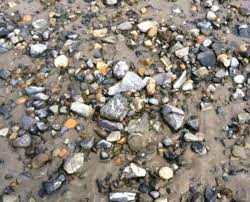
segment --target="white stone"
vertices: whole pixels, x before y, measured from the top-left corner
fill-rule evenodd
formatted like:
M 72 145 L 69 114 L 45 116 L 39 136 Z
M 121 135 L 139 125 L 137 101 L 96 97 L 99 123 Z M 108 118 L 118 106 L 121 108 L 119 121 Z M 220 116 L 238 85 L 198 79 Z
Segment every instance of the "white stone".
M 110 142 L 115 142 L 121 139 L 121 132 L 119 131 L 115 131 L 111 132 L 107 137 L 106 140 Z
M 140 31 L 144 33 L 146 33 L 151 27 L 152 29 L 152 27 L 157 25 L 157 22 L 148 20 L 146 21 L 144 21 L 138 24 L 137 26 Z
M 10 128 L 2 128 L 4 129 L 0 129 L 0 136 L 5 137 L 8 135 L 9 129 Z
M 182 89 L 184 91 L 188 91 L 193 90 L 193 81 L 192 80 L 188 80 L 183 84 Z
M 244 82 L 245 78 L 243 75 L 238 75 L 233 78 L 235 84 L 242 84 Z
M 94 113 L 94 109 L 90 106 L 86 104 L 79 102 L 73 102 L 71 105 L 70 109 L 74 112 L 81 116 L 85 117 L 86 118 L 91 117 Z
M 81 170 L 83 166 L 84 162 L 84 154 L 82 153 L 75 153 L 74 155 L 68 158 L 65 162 L 63 167 L 65 171 L 69 174 L 72 174 L 77 172 Z
M 173 178 L 174 174 L 173 170 L 171 168 L 167 167 L 163 167 L 162 168 L 161 167 L 159 171 L 159 175 L 162 179 L 166 180 L 170 180 L 169 179 Z
M 67 67 L 69 63 L 68 58 L 64 55 L 59 55 L 61 56 L 57 56 L 54 61 L 54 63 L 55 67 L 59 68 L 63 68 Z
M 215 21 L 217 17 L 215 13 L 212 11 L 208 11 L 207 16 L 207 20 L 211 21 Z
M 179 49 L 175 51 L 175 54 L 178 58 L 182 58 L 188 55 L 189 53 L 189 47 L 185 47 L 180 49 Z

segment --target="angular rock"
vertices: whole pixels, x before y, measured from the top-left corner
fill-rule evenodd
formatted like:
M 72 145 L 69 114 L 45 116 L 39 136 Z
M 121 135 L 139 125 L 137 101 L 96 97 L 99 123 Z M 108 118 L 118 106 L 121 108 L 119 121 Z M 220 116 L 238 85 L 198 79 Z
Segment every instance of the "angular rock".
M 118 122 L 112 122 L 108 120 L 100 120 L 97 122 L 99 127 L 106 129 L 104 130 L 113 131 L 123 131 L 124 129 L 124 127 L 122 123 Z
M 72 155 L 74 156 L 69 157 L 65 162 L 63 166 L 64 170 L 69 174 L 71 174 L 75 173 L 79 171 L 83 168 L 84 164 L 84 154 L 82 153 L 76 153 L 74 154 Z
M 49 195 L 51 194 L 60 188 L 65 180 L 66 180 L 66 177 L 63 175 L 58 176 L 56 179 L 49 181 L 43 182 L 43 190 L 45 194 Z
M 118 79 L 120 79 L 124 77 L 129 70 L 129 67 L 125 61 L 119 61 L 114 67 L 113 72 L 114 76 Z
M 184 119 L 184 111 L 178 108 L 174 107 L 170 105 L 165 105 L 162 110 L 163 118 L 164 120 L 172 129 L 177 130 L 182 126 Z
M 186 80 L 186 70 L 184 71 L 183 72 L 180 77 L 176 80 L 173 86 L 173 88 L 177 89 L 181 88 L 181 87 L 184 83 Z
M 147 172 L 146 171 L 145 169 L 133 163 L 131 163 L 131 164 L 125 167 L 122 171 L 121 175 L 121 179 L 128 179 L 126 180 L 137 178 L 145 177 Z
M 111 121 L 121 121 L 126 117 L 128 110 L 128 103 L 126 98 L 120 94 L 117 94 L 112 98 L 101 108 L 100 113 L 101 117 L 105 118 Z
M 0 129 L 0 136 L 5 137 L 7 136 L 9 132 L 9 128 L 2 128 L 4 129 Z
M 162 168 L 161 167 L 159 171 L 159 175 L 162 179 L 166 180 L 170 180 L 169 179 L 173 178 L 174 174 L 173 170 L 171 168 L 167 167 L 163 167 Z
M 133 192 L 113 192 L 109 193 L 109 201 L 112 202 L 132 202 L 137 200 L 137 194 Z
M 202 65 L 208 67 L 214 67 L 216 64 L 216 57 L 213 51 L 204 51 L 206 52 L 202 52 L 197 55 L 197 59 L 200 63 Z
M 144 21 L 138 24 L 137 26 L 140 31 L 144 33 L 145 33 L 151 29 L 149 28 L 153 28 L 152 27 L 157 25 L 157 22 L 148 20 L 146 21 Z
M 126 22 L 120 23 L 117 27 L 117 29 L 122 31 L 131 30 L 132 28 L 133 27 L 131 22 L 128 21 L 124 21 Z
M 80 116 L 82 116 L 86 118 L 92 117 L 94 113 L 94 109 L 89 105 L 79 102 L 73 102 L 71 105 L 70 110 L 74 112 Z
M 30 146 L 31 144 L 31 136 L 26 134 L 22 136 L 17 138 L 17 139 L 14 140 L 13 145 L 14 147 L 21 148 L 25 148 Z
M 143 149 L 145 146 L 145 141 L 143 135 L 140 133 L 131 133 L 128 138 L 128 142 L 129 148 L 135 152 L 137 152 L 143 150 Z
M 30 54 L 32 57 L 36 57 L 40 56 L 47 50 L 47 46 L 44 44 L 42 44 L 38 43 L 40 44 L 35 44 L 31 45 L 30 50 Z

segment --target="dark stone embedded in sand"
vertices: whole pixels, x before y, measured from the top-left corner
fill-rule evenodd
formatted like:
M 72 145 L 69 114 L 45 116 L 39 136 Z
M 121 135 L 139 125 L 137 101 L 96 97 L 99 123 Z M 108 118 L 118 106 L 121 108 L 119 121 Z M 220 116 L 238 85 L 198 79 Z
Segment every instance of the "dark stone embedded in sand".
M 164 120 L 172 129 L 177 130 L 182 126 L 184 118 L 184 112 L 183 110 L 170 105 L 167 105 L 163 107 L 162 112 L 163 118 Z
M 51 194 L 60 188 L 65 180 L 66 180 L 66 178 L 63 174 L 61 175 L 57 178 L 53 180 L 45 182 L 43 182 L 43 189 L 42 191 L 46 194 L 48 195 Z
M 94 145 L 94 137 L 90 137 L 92 138 L 87 138 L 81 141 L 80 145 L 83 150 L 87 151 L 92 149 Z
M 124 130 L 124 127 L 122 123 L 118 122 L 114 122 L 107 120 L 100 120 L 96 123 L 98 123 L 98 126 L 106 130 L 111 131 L 120 131 Z
M 4 69 L 0 69 L 0 79 L 5 80 L 7 80 L 10 76 L 11 75 L 10 71 Z
M 6 13 L 0 12 L 0 38 L 4 38 L 5 37 L 15 29 L 16 25 L 12 20 Z
M 14 140 L 13 145 L 14 147 L 21 148 L 25 148 L 30 146 L 31 144 L 31 136 L 26 134 L 22 136 L 17 138 L 17 139 Z
M 216 65 L 216 57 L 213 51 L 204 51 L 206 52 L 202 52 L 197 55 L 197 59 L 200 63 L 202 65 L 208 67 L 212 67 Z
M 125 117 L 127 115 L 128 109 L 128 103 L 126 98 L 120 94 L 117 94 L 112 98 L 101 108 L 100 113 L 102 117 L 112 121 L 122 121 Z
M 250 38 L 250 25 L 246 24 L 240 24 L 240 26 L 239 24 L 237 28 L 238 34 L 240 37 Z

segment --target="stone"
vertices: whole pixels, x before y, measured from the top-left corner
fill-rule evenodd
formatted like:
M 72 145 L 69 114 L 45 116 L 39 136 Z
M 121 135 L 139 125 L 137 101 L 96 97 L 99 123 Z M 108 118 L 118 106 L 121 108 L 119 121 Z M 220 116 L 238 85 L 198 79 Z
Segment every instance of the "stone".
M 156 199 L 156 200 L 153 201 L 155 202 L 169 202 L 168 199 L 168 197 L 166 196 L 161 196 L 161 197 Z
M 239 62 L 237 58 L 233 57 L 231 59 L 230 66 L 235 68 L 239 66 Z
M 92 106 L 79 102 L 73 102 L 71 105 L 70 110 L 74 112 L 80 116 L 82 116 L 86 118 L 92 117 L 94 113 L 94 108 L 93 110 Z
M 40 44 L 35 44 L 31 45 L 30 50 L 30 54 L 32 57 L 36 57 L 40 56 L 47 50 L 47 46 L 44 44 L 42 44 L 38 43 Z
M 69 157 L 65 162 L 63 166 L 64 170 L 69 174 L 73 174 L 79 171 L 83 168 L 84 164 L 84 154 L 82 153 L 77 153 L 73 154 L 73 156 Z
M 206 18 L 207 16 L 207 20 L 211 21 L 215 21 L 217 18 L 216 14 L 212 11 L 208 11 Z
M 182 86 L 182 90 L 185 91 L 189 91 L 193 90 L 193 81 L 191 80 L 187 80 L 187 82 L 186 80 Z
M 137 26 L 140 31 L 144 33 L 148 32 L 152 27 L 157 25 L 157 22 L 148 20 L 146 21 L 144 21 L 138 24 Z
M 44 153 L 41 153 L 39 154 L 32 159 L 32 168 L 40 168 L 44 166 L 49 159 L 49 156 L 48 155 Z
M 175 55 L 179 58 L 181 59 L 182 58 L 186 56 L 188 56 L 189 52 L 189 47 L 183 47 L 185 48 L 178 49 L 175 51 Z
M 111 5 L 116 5 L 118 2 L 118 0 L 105 0 L 105 4 L 108 5 L 113 6 Z
M 150 78 L 151 79 L 148 79 L 146 87 L 147 93 L 149 96 L 153 96 L 155 94 L 156 90 L 156 81 L 154 79 Z
M 129 67 L 125 61 L 119 61 L 114 67 L 113 72 L 114 76 L 118 79 L 122 79 L 126 74 L 129 70 Z
M 173 145 L 174 144 L 171 138 L 166 137 L 165 139 L 164 137 L 164 140 L 162 142 L 165 147 L 168 147 Z
M 35 29 L 42 30 L 48 28 L 48 21 L 45 19 L 39 19 L 37 20 L 33 22 L 32 21 L 32 25 Z
M 9 128 L 2 128 L 4 129 L 0 129 L 0 136 L 5 137 L 7 136 L 9 132 Z
M 201 139 L 195 135 L 189 132 L 185 133 L 183 137 L 184 141 L 189 142 L 194 142 L 201 141 Z
M 207 150 L 205 146 L 202 142 L 198 141 L 197 142 L 193 142 L 191 146 L 192 150 L 196 153 L 201 154 L 199 155 L 203 155 L 207 153 Z
M 162 179 L 166 180 L 170 180 L 169 179 L 173 178 L 174 174 L 173 170 L 171 168 L 167 167 L 163 167 L 162 168 L 161 167 L 159 171 L 159 175 Z
M 11 75 L 10 71 L 4 69 L 0 69 L 0 79 L 5 80 L 7 80 L 10 76 Z
M 127 21 L 126 22 L 120 23 L 117 27 L 118 30 L 124 31 L 131 30 L 133 26 L 131 22 Z
M 25 89 L 27 95 L 31 95 L 44 92 L 45 90 L 45 88 L 43 87 L 34 86 L 30 86 Z
M 105 118 L 111 121 L 121 121 L 126 117 L 128 110 L 128 103 L 126 98 L 120 94 L 117 94 L 112 98 L 101 108 L 100 113 L 101 117 Z
M 93 36 L 97 38 L 100 38 L 105 37 L 108 32 L 108 28 L 100 28 L 102 29 L 97 29 L 93 31 Z
M 60 68 L 65 68 L 69 65 L 69 61 L 67 57 L 68 56 L 62 55 L 60 55 L 56 57 L 54 61 L 54 63 L 55 67 Z
M 172 80 L 173 74 L 172 72 L 167 72 L 169 73 L 160 73 L 153 76 L 153 78 L 156 82 L 157 85 L 161 85 L 161 86 L 163 85 L 170 84 Z
M 19 197 L 15 195 L 3 195 L 2 198 L 2 202 L 19 202 Z
M 133 72 L 128 71 L 124 77 L 123 77 L 122 81 L 109 88 L 108 94 L 110 95 L 114 95 L 118 93 L 129 91 L 136 91 L 140 90 L 146 86 L 146 82 L 139 76 Z
M 128 138 L 128 143 L 129 147 L 132 151 L 137 152 L 143 150 L 143 149 L 145 146 L 145 141 L 143 135 L 140 133 L 131 133 Z
M 14 147 L 21 148 L 26 148 L 30 146 L 31 144 L 31 136 L 26 134 L 22 136 L 17 138 L 17 139 L 14 140 L 13 145 Z
M 121 175 L 121 179 L 128 179 L 126 180 L 137 178 L 145 177 L 147 172 L 146 171 L 145 169 L 133 163 L 131 163 L 131 164 L 125 167 L 124 168 L 122 171 Z
M 164 120 L 172 129 L 177 130 L 182 126 L 184 119 L 184 111 L 178 108 L 174 107 L 170 105 L 165 105 L 162 110 L 163 118 Z
M 245 150 L 244 147 L 238 146 L 239 145 L 234 145 L 232 150 L 232 154 L 235 158 L 236 157 L 243 159 L 247 159 L 247 155 Z
M 80 144 L 81 148 L 84 150 L 88 151 L 92 149 L 94 145 L 95 141 L 94 143 L 95 138 L 93 137 L 89 138 L 87 138 L 81 141 Z
M 200 63 L 202 65 L 208 67 L 214 67 L 216 64 L 216 57 L 213 51 L 204 51 L 206 52 L 202 52 L 197 55 L 197 59 Z
M 111 148 L 113 145 L 112 143 L 106 140 L 101 140 L 96 144 L 96 148 L 107 149 Z
M 98 120 L 98 122 L 97 122 L 99 127 L 106 129 L 104 130 L 113 131 L 123 131 L 124 129 L 124 127 L 122 123 L 118 122 L 114 122 L 107 120 Z
M 149 124 L 150 126 L 149 119 L 149 115 L 146 113 L 144 113 L 141 118 L 135 119 L 131 119 L 129 122 L 127 126 L 127 129 L 128 133 L 147 133 L 149 130 Z
M 250 114 L 245 112 L 238 114 L 237 118 L 238 118 L 239 123 L 248 123 L 246 122 L 250 121 Z
M 176 80 L 173 86 L 174 89 L 178 89 L 182 87 L 182 86 L 186 80 L 186 70 L 184 71 L 183 72 L 180 77 Z
M 49 195 L 53 193 L 61 187 L 63 183 L 66 179 L 66 177 L 62 174 L 60 175 L 55 179 L 50 181 L 48 181 L 44 182 L 43 185 L 43 190 L 45 194 Z
M 112 202 L 119 202 L 117 201 L 125 202 L 136 201 L 137 199 L 137 194 L 133 192 L 110 192 L 109 195 L 109 201 Z
M 228 55 L 224 54 L 220 54 L 219 56 L 218 54 L 217 60 L 222 63 L 225 67 L 229 67 L 231 62 L 231 61 L 228 57 Z
M 107 141 L 111 142 L 115 142 L 121 139 L 121 132 L 119 131 L 114 131 L 110 133 L 106 139 Z
M 238 75 L 233 78 L 235 84 L 240 84 L 244 83 L 245 79 L 246 78 L 242 75 Z

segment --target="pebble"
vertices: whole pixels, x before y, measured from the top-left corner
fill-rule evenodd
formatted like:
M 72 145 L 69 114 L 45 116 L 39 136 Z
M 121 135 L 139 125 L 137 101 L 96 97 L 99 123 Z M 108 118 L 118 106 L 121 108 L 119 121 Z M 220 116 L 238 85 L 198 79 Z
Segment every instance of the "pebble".
M 208 11 L 207 16 L 207 20 L 211 21 L 215 21 L 217 18 L 216 14 L 212 11 Z
M 2 198 L 2 202 L 19 202 L 19 197 L 15 195 L 3 195 Z
M 159 175 L 162 179 L 167 180 L 171 179 L 172 177 L 173 179 L 174 174 L 173 170 L 171 168 L 167 167 L 163 167 L 159 169 Z
M 189 91 L 193 90 L 193 81 L 192 80 L 188 80 L 184 82 L 182 86 L 182 90 L 185 91 Z
M 54 63 L 55 67 L 60 68 L 65 68 L 69 65 L 69 61 L 67 57 L 68 56 L 62 55 L 60 55 L 56 57 L 54 61 Z
M 44 87 L 32 86 L 28 86 L 30 87 L 26 88 L 26 90 L 25 90 L 27 95 L 33 95 L 39 93 L 41 93 L 45 91 L 45 88 Z
M 235 84 L 240 84 L 244 83 L 245 79 L 246 78 L 242 75 L 238 75 L 233 78 Z
M 133 26 L 131 22 L 127 21 L 125 22 L 124 22 L 118 25 L 117 28 L 119 30 L 124 31 L 131 30 Z
M 114 95 L 118 93 L 129 91 L 136 91 L 140 90 L 146 86 L 146 82 L 139 76 L 133 72 L 128 71 L 124 77 L 123 77 L 122 81 L 109 88 L 108 94 L 110 95 Z
M 73 102 L 71 105 L 70 110 L 74 112 L 80 116 L 82 116 L 86 118 L 92 117 L 94 113 L 94 109 L 89 105 L 83 104 L 85 103 L 77 102 Z
M 5 137 L 7 136 L 9 132 L 9 128 L 3 128 L 1 129 L 0 130 L 0 136 Z
M 93 31 L 93 36 L 97 38 L 100 38 L 105 37 L 108 32 L 108 29 L 107 28 L 103 28 L 101 29 L 97 29 Z
M 106 5 L 114 5 L 118 3 L 118 0 L 105 0 Z
M 26 148 L 30 146 L 31 144 L 31 136 L 26 134 L 22 136 L 17 138 L 17 139 L 13 141 L 13 146 L 15 147 L 22 148 Z
M 95 138 L 93 137 L 89 138 L 87 138 L 81 141 L 80 145 L 83 150 L 88 151 L 92 149 L 93 148 L 95 141 L 94 143 Z
M 73 156 L 69 157 L 65 162 L 63 166 L 64 170 L 69 174 L 73 174 L 79 171 L 83 168 L 84 164 L 84 154 L 82 153 L 77 153 L 73 154 Z
M 137 152 L 143 150 L 144 146 L 145 148 L 145 143 L 143 135 L 140 133 L 131 133 L 128 138 L 128 144 L 131 150 L 135 152 Z
M 7 80 L 11 75 L 10 71 L 4 69 L 0 69 L 0 79 L 5 80 Z
M 36 57 L 40 56 L 47 50 L 47 46 L 44 44 L 33 44 L 35 45 L 31 45 L 30 50 L 30 54 L 32 57 Z
M 248 113 L 242 112 L 244 113 L 239 113 L 237 117 L 240 124 L 241 123 L 248 123 L 246 122 L 250 121 L 250 114 Z
M 44 153 L 41 153 L 39 154 L 32 159 L 32 168 L 36 168 L 35 169 L 43 167 L 49 159 L 49 156 L 48 155 Z
M 197 59 L 201 64 L 202 65 L 208 67 L 214 67 L 216 64 L 216 57 L 213 51 L 204 51 L 206 52 L 202 52 L 197 55 Z
M 182 126 L 184 119 L 184 111 L 180 109 L 170 105 L 165 105 L 162 110 L 163 118 L 164 120 L 172 129 L 177 130 Z
M 122 171 L 121 175 L 121 179 L 131 179 L 145 177 L 147 172 L 146 171 L 145 169 L 133 163 L 131 163 L 131 164 L 125 167 L 124 168 Z
M 185 83 L 186 79 L 186 71 L 187 70 L 183 71 L 181 75 L 175 82 L 173 86 L 173 88 L 177 89 L 181 88 L 184 83 Z
M 183 139 L 187 142 L 195 142 L 200 141 L 200 138 L 193 134 L 189 132 L 187 133 L 185 133 L 183 138 L 185 138 Z
M 247 155 L 245 150 L 244 147 L 238 146 L 239 145 L 234 145 L 232 150 L 232 154 L 235 158 L 236 157 L 243 159 L 247 159 Z
M 175 51 L 175 55 L 179 58 L 185 58 L 183 57 L 188 56 L 189 52 L 189 47 L 186 47 L 179 49 Z
M 105 118 L 111 121 L 121 121 L 126 117 L 128 110 L 128 103 L 126 98 L 120 94 L 117 94 L 109 100 L 100 110 L 100 114 L 102 118 Z
M 150 78 L 147 82 L 146 88 L 147 92 L 148 95 L 151 96 L 155 94 L 156 92 L 156 84 L 155 80 Z
M 44 182 L 43 185 L 43 190 L 45 193 L 45 194 L 49 195 L 53 193 L 61 187 L 63 183 L 66 179 L 66 177 L 62 174 L 60 175 L 55 179 L 50 181 L 48 181 Z
M 157 22 L 148 20 L 146 21 L 144 21 L 138 24 L 137 26 L 140 31 L 144 33 L 148 32 L 151 28 L 157 25 Z
M 115 142 L 121 139 L 121 132 L 119 131 L 115 131 L 111 132 L 107 137 L 106 140 L 110 142 Z
M 110 192 L 109 195 L 109 201 L 112 202 L 124 201 L 125 202 L 136 201 L 137 199 L 137 194 L 133 192 Z
M 122 79 L 126 74 L 129 70 L 129 67 L 125 61 L 119 61 L 114 67 L 113 72 L 114 76 L 118 79 Z

